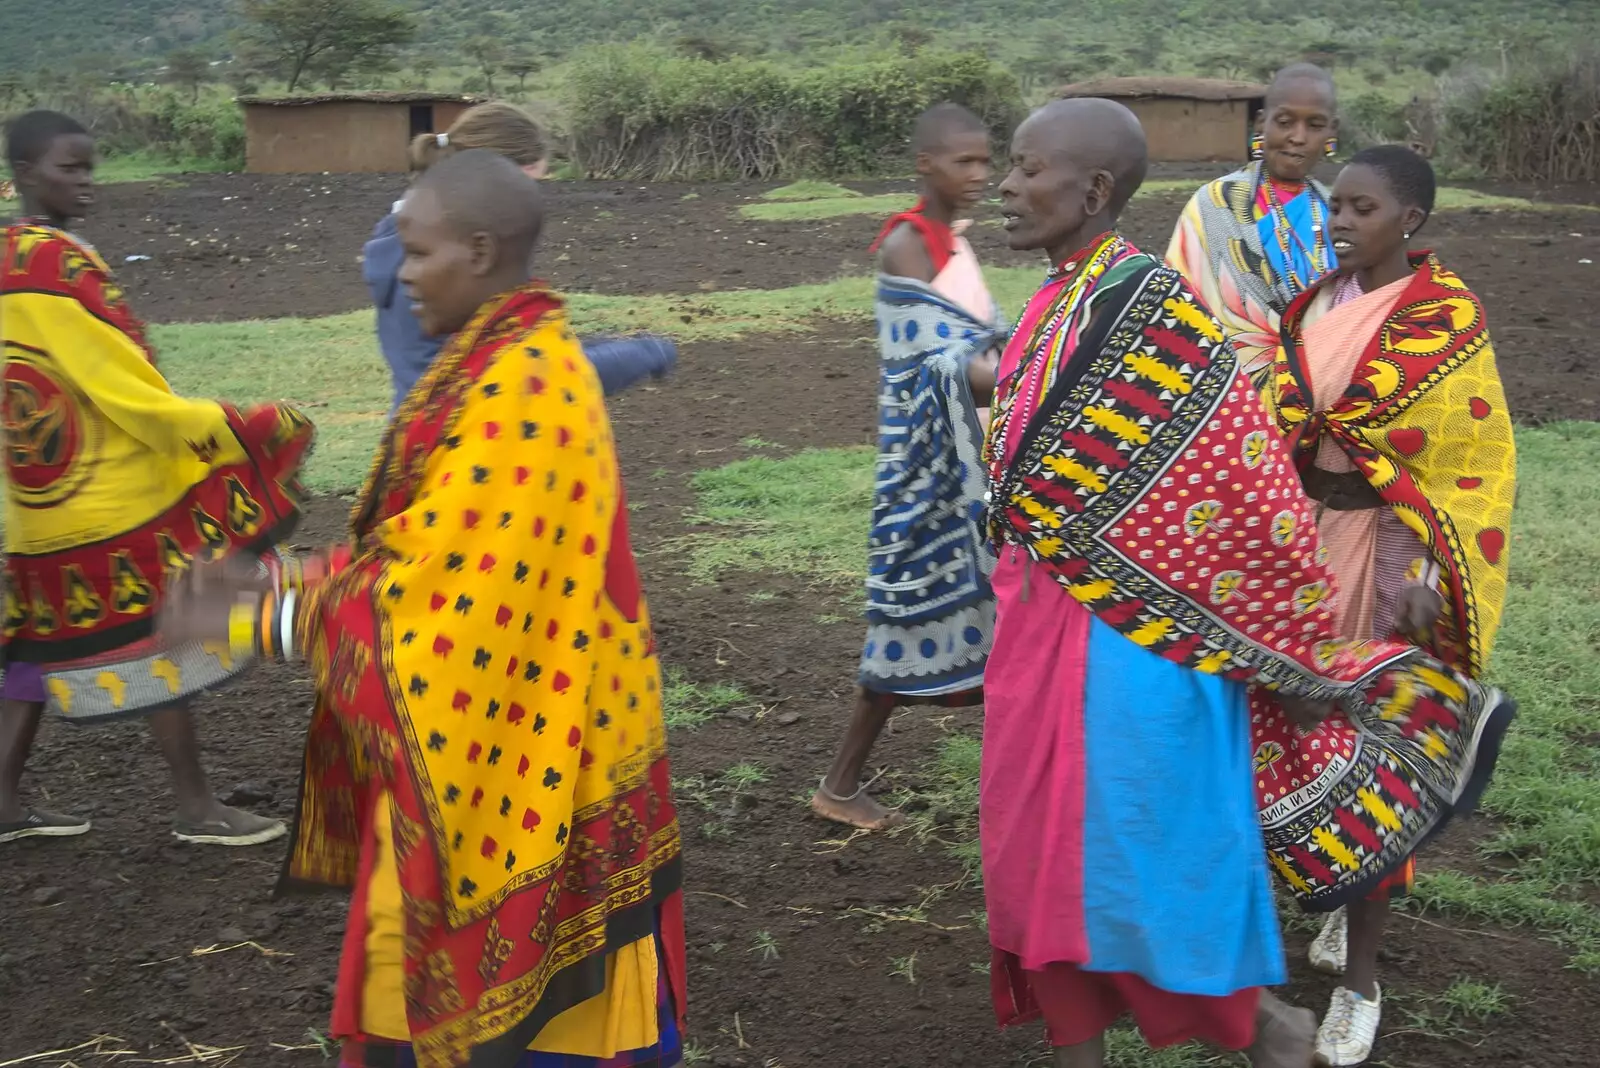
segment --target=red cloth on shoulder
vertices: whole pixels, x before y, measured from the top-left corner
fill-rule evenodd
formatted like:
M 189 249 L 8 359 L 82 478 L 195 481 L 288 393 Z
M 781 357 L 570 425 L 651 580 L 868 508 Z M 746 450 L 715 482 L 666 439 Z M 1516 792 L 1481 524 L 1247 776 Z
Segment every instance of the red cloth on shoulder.
M 869 252 L 876 253 L 886 238 L 901 224 L 910 224 L 922 239 L 931 261 L 936 275 L 942 272 L 955 253 L 955 234 L 949 225 L 924 215 L 927 201 L 920 199 L 910 211 L 895 215 L 886 222 L 869 248 Z

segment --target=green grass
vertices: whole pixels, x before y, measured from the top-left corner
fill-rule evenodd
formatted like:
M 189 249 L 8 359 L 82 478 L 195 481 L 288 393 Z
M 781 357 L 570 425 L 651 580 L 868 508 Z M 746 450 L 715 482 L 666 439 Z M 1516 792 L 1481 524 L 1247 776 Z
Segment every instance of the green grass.
M 739 209 L 740 216 L 757 221 L 807 221 L 854 215 L 890 216 L 910 209 L 917 202 L 913 194 L 884 194 L 869 196 L 853 193 L 849 196 L 807 200 L 788 200 L 746 205 Z
M 761 194 L 762 199 L 770 201 L 788 202 L 855 198 L 863 195 L 855 191 L 830 182 L 815 180 L 802 180 Z
M 1437 1000 L 1456 1018 L 1481 1024 L 1510 1011 L 1512 999 L 1499 984 L 1489 984 L 1466 978 L 1461 978 L 1454 981 Z
M 216 160 L 194 159 L 172 159 L 149 151 L 104 158 L 96 164 L 95 177 L 98 184 L 114 184 L 156 181 L 168 176 L 190 173 L 225 173 L 230 169 L 225 163 Z
M 905 807 L 911 832 L 920 841 L 941 842 L 962 865 L 964 880 L 981 881 L 981 858 L 978 846 L 977 815 L 982 752 L 981 741 L 970 735 L 954 733 L 941 740 L 934 763 L 925 773 L 926 782 L 916 791 L 900 791 L 890 799 L 894 805 Z
M 1560 210 L 1565 211 L 1592 211 L 1600 209 L 1590 205 L 1560 203 L 1528 200 L 1524 198 L 1495 195 L 1464 188 L 1442 187 L 1437 191 L 1435 211 L 1457 211 L 1479 209 L 1494 211 L 1523 211 L 1540 212 Z
M 732 710 L 750 704 L 749 695 L 738 686 L 730 683 L 699 683 L 689 680 L 680 669 L 671 667 L 666 670 L 663 691 L 663 708 L 666 725 L 670 728 L 695 728 Z
M 178 394 L 222 398 L 241 404 L 283 400 L 301 406 L 319 427 L 316 451 L 308 467 L 306 481 L 317 492 L 336 492 L 359 488 L 365 477 L 387 415 L 392 392 L 388 370 L 378 351 L 369 312 L 328 318 L 218 324 L 192 324 L 152 327 L 152 340 L 159 351 L 161 368 Z
M 1106 1033 L 1106 1068 L 1209 1068 L 1242 1063 L 1238 1059 L 1222 1055 L 1196 1044 L 1189 1044 L 1158 1050 L 1151 1050 L 1137 1032 L 1126 1028 L 1119 1028 Z
M 752 570 L 806 575 L 824 581 L 842 583 L 858 580 L 863 574 L 872 485 L 874 448 L 807 450 L 785 458 L 754 457 L 695 474 L 691 483 L 699 494 L 697 511 L 690 522 L 710 526 L 713 531 L 686 536 L 682 542 L 689 550 L 689 570 L 697 579 L 708 580 L 728 570 Z
M 1494 787 L 1485 805 L 1507 824 L 1504 830 L 1486 848 L 1515 864 L 1520 874 L 1559 886 L 1600 882 L 1600 751 L 1593 744 L 1600 727 L 1600 532 L 1587 518 L 1600 508 L 1600 424 L 1572 423 L 1519 432 L 1520 494 L 1515 517 L 1506 621 L 1493 656 L 1491 673 L 1519 700 L 1520 718 L 1509 736 Z
M 766 194 L 773 202 L 744 205 L 738 210 L 743 217 L 757 221 L 810 221 L 854 215 L 888 216 L 911 209 L 917 198 L 911 194 L 883 194 L 867 196 L 847 190 L 813 197 L 778 197 Z M 1436 211 L 1447 212 L 1477 209 L 1497 211 L 1600 210 L 1589 206 L 1534 201 L 1523 198 L 1494 195 L 1464 188 L 1444 187 L 1437 190 Z M 1191 179 L 1153 179 L 1144 183 L 1135 199 L 1191 193 L 1201 184 Z M 801 186 L 827 187 L 827 183 L 796 183 Z M 980 214 L 980 221 L 987 223 L 997 221 Z

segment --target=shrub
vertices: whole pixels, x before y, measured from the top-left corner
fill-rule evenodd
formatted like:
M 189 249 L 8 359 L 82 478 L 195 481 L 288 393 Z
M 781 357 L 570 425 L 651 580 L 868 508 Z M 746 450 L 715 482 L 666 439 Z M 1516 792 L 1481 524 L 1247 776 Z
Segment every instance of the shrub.
M 156 88 L 118 85 L 100 89 L 75 88 L 38 96 L 28 106 L 50 107 L 71 114 L 91 131 L 102 154 L 109 157 L 145 154 L 176 163 L 195 162 L 230 169 L 243 167 L 245 152 L 245 135 L 242 113 L 229 94 L 221 91 L 204 92 L 192 101 L 188 93 L 167 87 Z
M 1584 182 L 1600 181 L 1600 52 L 1590 52 L 1553 63 L 1513 69 L 1497 76 L 1471 75 L 1456 79 L 1446 99 L 1444 133 L 1448 155 L 1493 178 L 1520 181 Z
M 1360 94 L 1343 103 L 1340 110 L 1340 141 L 1350 148 L 1359 149 L 1376 144 L 1406 141 L 1408 135 L 1406 108 L 1398 101 L 1377 91 L 1368 91 Z
M 934 51 L 797 71 L 742 57 L 715 60 L 672 53 L 643 43 L 589 48 L 575 57 L 568 72 L 566 113 L 575 161 L 589 177 L 660 180 L 799 177 L 804 175 L 863 176 L 902 170 L 908 160 L 907 139 L 916 116 L 929 105 L 948 99 L 964 103 L 1003 135 L 1021 114 L 1021 94 L 1014 77 L 981 57 Z

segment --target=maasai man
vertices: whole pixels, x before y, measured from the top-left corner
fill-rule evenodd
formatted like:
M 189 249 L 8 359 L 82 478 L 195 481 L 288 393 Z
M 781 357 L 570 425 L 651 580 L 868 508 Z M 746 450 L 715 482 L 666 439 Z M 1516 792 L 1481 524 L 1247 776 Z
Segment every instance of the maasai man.
M 1340 256 L 1340 272 L 1299 297 L 1284 317 L 1283 342 L 1263 396 L 1293 453 L 1306 493 L 1319 504 L 1317 523 L 1342 595 L 1335 620 L 1340 636 L 1357 639 L 1404 636 L 1473 678 L 1485 671 L 1504 605 L 1516 479 L 1513 429 L 1482 304 L 1465 282 L 1428 253 L 1407 248 L 1432 211 L 1437 183 L 1428 160 L 1402 145 L 1363 149 L 1340 174 L 1330 196 L 1332 236 Z M 1380 942 L 1392 898 L 1408 891 L 1413 873 L 1409 862 L 1375 892 L 1331 914 L 1309 951 L 1314 968 L 1343 976 L 1319 1033 L 1319 1057 L 1335 1068 L 1358 1065 L 1370 1056 L 1379 1029 L 1382 993 L 1376 978 Z M 1290 793 L 1290 783 L 1312 779 L 1330 745 L 1328 724 L 1310 732 L 1285 729 L 1275 738 L 1257 739 L 1283 755 L 1260 800 L 1268 808 Z
M 407 255 L 400 275 L 425 330 L 450 341 L 396 416 L 380 449 L 346 550 L 290 563 L 274 589 L 254 589 L 230 576 L 199 576 L 170 611 L 169 627 L 308 660 L 317 692 L 287 873 L 289 883 L 354 888 L 331 1021 L 347 1066 L 525 1068 L 678 1064 L 685 977 L 678 826 L 669 790 L 658 662 L 630 545 L 625 501 L 599 383 L 573 336 L 561 299 L 528 274 L 543 215 L 537 185 L 499 154 L 472 150 L 438 163 L 409 193 L 397 219 Z
M 956 104 L 942 104 L 921 115 L 914 131 L 922 198 L 912 211 L 889 219 L 878 240 L 877 320 L 880 346 L 879 450 L 869 548 L 867 632 L 858 679 L 858 695 L 844 742 L 811 802 L 823 817 L 866 829 L 882 829 L 904 820 L 867 794 L 861 777 L 872 746 L 895 708 L 912 704 L 978 704 L 994 623 L 994 602 L 986 579 L 993 562 L 979 523 L 985 477 L 979 454 L 1003 324 L 970 246 L 960 234 L 985 193 L 991 170 L 989 131 L 979 118 Z
M 1277 348 L 1280 317 L 1295 297 L 1334 269 L 1337 262 L 1328 231 L 1328 193 L 1311 175 L 1313 168 L 1335 150 L 1338 125 L 1334 82 L 1325 70 L 1309 64 L 1295 64 L 1280 71 L 1271 82 L 1252 142 L 1252 162 L 1243 169 L 1207 184 L 1195 194 L 1183 211 L 1167 252 L 1167 261 L 1182 274 L 1226 328 L 1245 374 L 1260 388 Z
M 375 305 L 379 346 L 390 368 L 394 389 L 393 409 L 397 409 L 436 357 L 444 341 L 424 334 L 397 279 L 404 255 L 397 228 L 398 200 L 390 213 L 380 220 L 363 251 L 363 276 Z M 411 169 L 422 174 L 436 162 L 456 152 L 474 149 L 491 149 L 516 163 L 530 178 L 543 179 L 550 168 L 545 133 L 525 111 L 509 103 L 494 100 L 466 110 L 445 133 L 416 135 L 410 149 Z M 676 362 L 676 345 L 665 337 L 638 337 L 585 340 L 582 344 L 608 395 L 620 392 L 647 376 L 666 376 Z
M 289 407 L 237 410 L 225 404 L 179 398 L 156 368 L 154 354 L 102 258 L 69 228 L 93 207 L 95 145 L 82 126 L 63 114 L 35 110 L 16 119 L 7 132 L 6 153 L 22 198 L 22 218 L 5 229 L 0 270 L 0 341 L 4 348 L 6 668 L 0 705 L 0 844 L 25 837 L 79 835 L 91 829 L 88 820 L 27 807 L 19 794 L 20 780 L 45 708 L 77 724 L 144 714 L 171 772 L 178 805 L 173 833 L 186 842 L 242 846 L 267 842 L 284 834 L 283 823 L 221 805 L 209 791 L 186 700 L 239 674 L 250 657 L 229 655 L 225 644 L 165 646 L 152 638 L 155 614 L 169 582 L 194 560 L 257 555 L 289 532 L 298 515 L 296 474 L 311 437 L 311 425 Z
M 1044 1014 L 1059 1065 L 1101 1065 L 1104 1029 L 1126 1010 L 1155 1045 L 1196 1038 L 1249 1052 L 1257 1065 L 1309 1065 L 1315 1017 L 1284 1006 L 1262 990 L 1285 975 L 1266 869 L 1269 861 L 1308 908 L 1331 909 L 1371 890 L 1427 835 L 1481 794 L 1513 705 L 1406 644 L 1338 640 L 1329 607 L 1334 592 L 1313 516 L 1285 447 L 1212 316 L 1177 272 L 1133 248 L 1115 230 L 1116 217 L 1143 179 L 1146 142 L 1131 112 L 1106 100 L 1071 100 L 1046 106 L 1018 129 L 1001 195 L 1011 246 L 1046 251 L 1053 267 L 1005 352 L 986 456 L 991 465 L 990 531 L 1001 552 L 993 577 L 999 619 L 988 671 L 980 819 L 996 1007 L 1002 1023 Z M 1254 783 L 1271 777 L 1282 754 L 1252 750 L 1252 719 L 1267 727 L 1288 714 L 1338 730 L 1321 774 L 1292 794 L 1301 818 L 1286 826 L 1266 812 L 1266 860 Z

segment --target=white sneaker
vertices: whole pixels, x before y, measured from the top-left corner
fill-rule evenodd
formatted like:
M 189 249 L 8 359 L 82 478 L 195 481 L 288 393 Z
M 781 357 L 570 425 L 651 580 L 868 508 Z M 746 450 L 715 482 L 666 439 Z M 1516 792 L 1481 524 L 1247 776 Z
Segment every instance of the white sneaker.
M 1350 1068 L 1364 1063 L 1370 1056 L 1377 1037 L 1381 1016 L 1381 987 L 1373 1000 L 1368 1000 L 1341 986 L 1333 994 L 1329 1010 L 1317 1033 L 1316 1064 L 1325 1068 Z
M 1310 945 L 1308 955 L 1311 966 L 1317 971 L 1332 975 L 1343 975 L 1346 969 L 1348 930 L 1347 912 L 1343 907 L 1329 914 L 1317 938 Z

